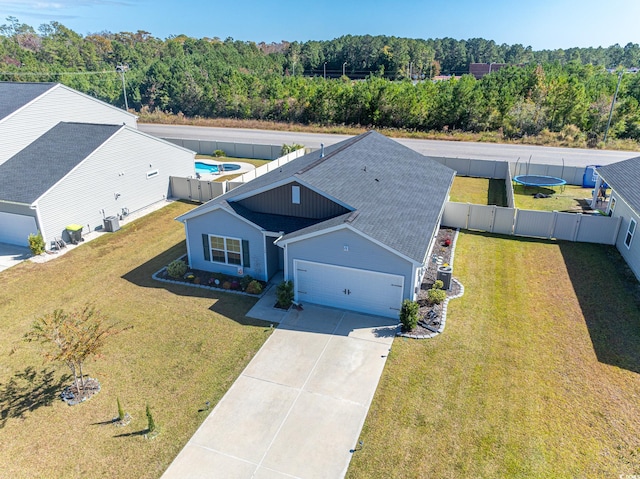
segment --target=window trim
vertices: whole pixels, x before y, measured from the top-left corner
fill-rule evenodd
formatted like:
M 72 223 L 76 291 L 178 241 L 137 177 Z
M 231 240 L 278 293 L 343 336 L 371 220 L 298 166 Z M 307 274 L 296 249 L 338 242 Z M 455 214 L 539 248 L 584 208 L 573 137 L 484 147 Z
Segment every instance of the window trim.
M 608 215 L 611 216 L 612 216 L 615 211 L 616 203 L 616 199 L 613 195 L 610 195 L 609 206 L 609 210 Z
M 292 185 L 292 204 L 300 204 L 300 186 L 296 185 Z
M 231 266 L 235 266 L 244 267 L 243 243 L 242 239 L 213 234 L 208 234 L 209 244 L 210 262 L 218 264 L 225 264 Z M 212 244 L 212 238 L 217 238 L 223 240 L 224 249 L 214 248 Z M 230 250 L 227 241 L 229 240 L 238 242 L 239 249 L 238 251 Z M 215 259 L 214 252 L 222 252 L 224 255 L 225 261 L 219 261 Z M 229 253 L 239 256 L 239 263 L 233 262 L 229 262 Z
M 633 218 L 631 218 L 629 224 L 626 234 L 624 242 L 625 245 L 629 250 L 632 243 L 637 227 L 637 221 Z

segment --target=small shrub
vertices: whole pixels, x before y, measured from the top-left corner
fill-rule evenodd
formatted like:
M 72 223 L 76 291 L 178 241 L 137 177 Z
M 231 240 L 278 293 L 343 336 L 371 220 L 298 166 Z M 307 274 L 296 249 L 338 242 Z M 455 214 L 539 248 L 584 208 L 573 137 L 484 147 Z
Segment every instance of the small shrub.
M 428 299 L 430 303 L 435 304 L 440 304 L 441 302 L 445 300 L 446 296 L 446 291 L 445 291 L 441 289 L 432 288 L 428 290 Z
M 403 326 L 403 330 L 410 331 L 416 327 L 418 321 L 419 305 L 417 302 L 405 299 L 402 304 L 400 312 L 400 320 Z
M 433 288 L 436 289 L 443 289 L 444 284 L 442 280 L 436 280 L 433 285 Z
M 256 280 L 254 280 L 249 283 L 245 289 L 246 292 L 250 294 L 258 294 L 262 293 L 262 285 Z
M 222 284 L 222 288 L 226 290 L 230 290 L 231 288 L 231 282 L 227 281 L 224 281 Z
M 225 157 L 226 155 L 225 151 L 221 150 L 222 149 L 218 149 L 214 151 L 214 156 L 217 157 Z
M 294 296 L 293 287 L 293 283 L 290 279 L 286 281 L 284 281 L 277 286 L 276 293 L 277 301 L 279 306 L 283 308 L 289 308 L 293 302 Z
M 254 278 L 250 275 L 246 275 L 241 278 L 240 283 L 242 290 L 247 290 L 248 287 L 250 283 L 254 281 Z
M 125 418 L 125 413 L 120 401 L 118 397 L 117 400 L 118 419 L 122 422 Z
M 150 433 L 155 431 L 156 429 L 155 421 L 154 420 L 149 406 L 147 403 L 146 408 L 146 413 L 148 425 L 147 424 L 147 429 Z
M 238 281 L 234 280 L 232 280 L 230 285 L 230 289 L 233 290 L 239 290 L 240 288 L 240 284 Z
M 39 255 L 45 253 L 45 242 L 40 231 L 38 231 L 37 234 L 29 234 L 28 239 L 29 247 L 31 251 L 34 255 Z
M 281 156 L 284 156 L 299 149 L 304 148 L 304 145 L 296 144 L 287 145 L 289 144 L 283 144 L 281 150 Z
M 168 265 L 167 270 L 167 274 L 171 277 L 176 279 L 181 278 L 186 274 L 188 268 L 185 262 L 181 260 L 174 260 Z

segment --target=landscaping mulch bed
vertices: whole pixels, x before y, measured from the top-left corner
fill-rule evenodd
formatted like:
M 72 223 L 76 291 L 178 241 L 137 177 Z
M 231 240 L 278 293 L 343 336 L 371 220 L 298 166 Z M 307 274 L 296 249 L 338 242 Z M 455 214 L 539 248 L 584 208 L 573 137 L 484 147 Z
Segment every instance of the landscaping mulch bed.
M 447 264 L 452 265 L 451 261 L 453 253 L 454 242 L 457 232 L 455 229 L 441 227 L 438 233 L 434 247 L 431 259 L 421 285 L 417 301 L 420 306 L 419 313 L 420 323 L 425 324 L 433 329 L 437 330 L 440 326 L 443 319 L 443 310 L 444 304 L 430 304 L 428 300 L 428 295 L 427 291 L 432 287 L 437 278 L 437 269 L 440 264 Z M 404 332 L 416 337 L 430 335 L 434 332 L 419 324 L 413 330 Z M 452 281 L 451 286 L 447 293 L 447 298 L 459 295 L 461 292 L 461 287 L 458 282 Z
M 193 285 L 230 292 L 234 292 L 246 294 L 252 296 L 260 296 L 265 289 L 267 283 L 260 280 L 255 280 L 261 285 L 262 289 L 260 293 L 254 294 L 243 289 L 242 284 L 242 277 L 233 276 L 220 273 L 209 272 L 191 268 L 190 267 L 183 277 L 175 278 L 170 276 L 167 272 L 166 266 L 152 276 L 158 280 Z M 178 259 L 184 261 L 188 265 L 186 255 Z

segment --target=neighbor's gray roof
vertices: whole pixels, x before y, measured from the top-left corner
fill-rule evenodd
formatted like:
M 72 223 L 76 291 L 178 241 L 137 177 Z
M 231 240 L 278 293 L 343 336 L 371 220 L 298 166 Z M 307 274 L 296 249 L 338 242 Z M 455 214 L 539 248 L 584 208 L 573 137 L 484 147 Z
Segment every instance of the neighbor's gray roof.
M 110 125 L 61 122 L 5 162 L 0 165 L 0 200 L 29 204 L 34 202 L 120 129 L 123 125 Z
M 292 161 L 243 185 L 179 218 L 184 219 L 206 212 L 220 201 L 233 201 L 282 182 L 299 181 L 345 204 L 355 211 L 307 227 L 288 234 L 283 239 L 288 239 L 336 226 L 345 223 L 398 252 L 418 262 L 423 261 L 433 231 L 455 175 L 453 170 L 375 132 L 371 131 L 325 148 L 325 155 L 322 159 L 319 150 Z
M 597 168 L 598 173 L 613 190 L 623 198 L 636 213 L 640 214 L 640 157 L 637 157 L 621 161 Z
M 46 82 L 38 83 L 16 82 L 0 82 L 0 120 L 6 117 L 52 88 L 58 83 Z

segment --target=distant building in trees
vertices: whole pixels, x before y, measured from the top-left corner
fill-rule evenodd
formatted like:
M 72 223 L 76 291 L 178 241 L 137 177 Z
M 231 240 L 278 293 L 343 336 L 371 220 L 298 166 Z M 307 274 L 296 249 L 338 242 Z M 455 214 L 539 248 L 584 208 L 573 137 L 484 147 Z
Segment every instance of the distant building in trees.
M 471 63 L 469 67 L 469 73 L 473 75 L 476 79 L 480 79 L 491 72 L 495 72 L 505 67 L 511 65 L 507 63 Z

